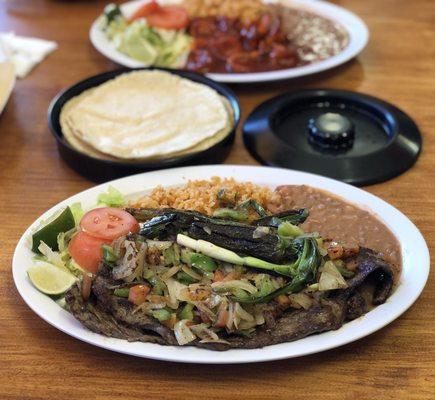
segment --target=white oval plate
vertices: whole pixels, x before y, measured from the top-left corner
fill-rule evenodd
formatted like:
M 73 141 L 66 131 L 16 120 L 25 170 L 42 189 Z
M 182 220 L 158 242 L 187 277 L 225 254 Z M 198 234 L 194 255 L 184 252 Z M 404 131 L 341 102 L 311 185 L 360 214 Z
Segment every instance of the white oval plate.
M 353 13 L 339 6 L 320 0 L 277 0 L 281 3 L 290 7 L 310 11 L 336 22 L 345 28 L 349 34 L 349 44 L 341 53 L 328 59 L 304 66 L 282 70 L 266 72 L 250 73 L 239 74 L 235 73 L 210 73 L 205 75 L 210 78 L 220 82 L 237 83 L 247 83 L 271 81 L 301 77 L 313 74 L 333 68 L 346 62 L 353 58 L 361 52 L 368 42 L 369 34 L 367 27 L 363 21 Z M 118 51 L 99 28 L 99 17 L 92 25 L 90 31 L 90 39 L 95 48 L 106 57 L 121 65 L 132 68 L 143 67 L 143 63 L 132 58 Z M 125 3 L 121 5 L 122 12 L 130 16 L 139 5 L 150 0 L 136 0 Z M 160 0 L 160 3 L 176 3 L 178 0 Z
M 419 231 L 405 215 L 384 201 L 360 189 L 325 177 L 291 170 L 261 167 L 216 165 L 170 169 L 131 176 L 100 185 L 80 193 L 56 205 L 41 216 L 29 227 L 21 238 L 16 248 L 13 259 L 13 277 L 19 293 L 31 309 L 47 322 L 64 332 L 76 338 L 97 346 L 122 353 L 148 358 L 171 361 L 195 363 L 243 363 L 267 361 L 295 357 L 323 351 L 343 345 L 368 335 L 380 329 L 398 317 L 413 304 L 425 286 L 429 271 L 429 253 L 424 239 Z M 250 350 L 231 350 L 220 352 L 192 347 L 177 347 L 146 343 L 131 343 L 124 340 L 110 338 L 91 332 L 84 327 L 70 314 L 62 309 L 52 300 L 35 289 L 27 278 L 26 270 L 31 265 L 30 234 L 40 224 L 60 208 L 78 201 L 86 208 L 94 206 L 98 194 L 106 190 L 110 184 L 125 194 L 132 195 L 151 189 L 158 185 L 170 186 L 183 184 L 190 179 L 207 179 L 213 176 L 232 177 L 240 181 L 249 181 L 274 188 L 279 185 L 288 184 L 305 184 L 331 192 L 349 201 L 377 213 L 397 237 L 402 247 L 403 271 L 398 287 L 385 304 L 379 306 L 364 316 L 348 323 L 338 330 L 315 335 L 296 341 Z

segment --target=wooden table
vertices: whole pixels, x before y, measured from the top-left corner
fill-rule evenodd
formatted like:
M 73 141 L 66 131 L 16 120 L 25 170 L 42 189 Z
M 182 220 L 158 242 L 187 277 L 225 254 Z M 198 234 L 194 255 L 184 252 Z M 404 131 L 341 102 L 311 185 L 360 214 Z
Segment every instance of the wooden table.
M 88 39 L 89 26 L 106 1 L 86 1 L 0 0 L 0 31 L 12 30 L 19 34 L 56 40 L 60 47 L 25 79 L 18 82 L 5 112 L 0 118 L 0 244 L 0 399 L 10 400 L 39 399 L 181 399 L 185 398 L 316 399 L 435 399 L 435 281 L 433 272 L 421 297 L 402 317 L 380 331 L 366 338 L 340 348 L 307 357 L 255 365 L 215 366 L 182 365 L 141 359 L 117 354 L 85 344 L 64 334 L 37 317 L 24 303 L 14 287 L 11 271 L 11 260 L 16 243 L 27 226 L 44 211 L 58 202 L 93 185 L 67 167 L 59 157 L 54 140 L 48 132 L 46 114 L 49 102 L 58 91 L 86 77 L 116 67 L 93 49 Z M 313 77 L 285 83 L 234 87 L 240 98 L 244 116 L 263 100 L 287 90 L 306 87 L 323 87 L 355 90 L 384 98 L 402 108 L 415 118 L 424 135 L 424 149 L 418 163 L 408 172 L 388 182 L 365 188 L 404 212 L 421 229 L 434 255 L 435 227 L 435 106 L 435 2 L 426 0 L 344 0 L 335 2 L 361 15 L 371 30 L 371 43 L 358 58 L 342 67 Z M 256 164 L 243 147 L 239 131 L 237 140 L 227 162 L 237 164 Z

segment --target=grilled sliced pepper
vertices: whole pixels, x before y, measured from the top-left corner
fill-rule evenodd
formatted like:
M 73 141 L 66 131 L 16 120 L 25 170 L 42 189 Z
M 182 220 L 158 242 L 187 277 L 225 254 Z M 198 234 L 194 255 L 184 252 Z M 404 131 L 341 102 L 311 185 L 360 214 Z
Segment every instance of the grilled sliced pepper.
M 165 287 L 166 287 L 165 283 L 159 278 L 153 276 L 146 280 L 150 283 L 152 287 L 151 292 L 154 294 L 159 295 L 163 295 Z
M 293 293 L 301 291 L 306 285 L 314 280 L 319 266 L 321 262 L 321 257 L 317 247 L 317 243 L 315 239 L 311 238 L 305 238 L 303 249 L 294 265 L 296 270 L 293 279 L 286 285 L 268 294 L 262 296 L 258 296 L 258 293 L 245 300 L 238 299 L 239 302 L 255 304 L 256 303 L 267 303 L 280 295 Z
M 116 262 L 118 259 L 111 246 L 107 245 L 103 245 L 102 247 L 103 253 L 103 257 L 104 263 L 110 266 L 113 266 Z
M 203 240 L 196 240 L 181 234 L 177 234 L 177 243 L 181 245 L 189 248 L 208 256 L 218 260 L 231 263 L 236 265 L 257 268 L 275 272 L 282 275 L 293 277 L 296 273 L 296 263 L 286 264 L 275 264 L 253 257 L 242 257 L 232 251 Z
M 247 210 L 250 208 L 255 211 L 258 215 L 259 217 L 263 218 L 268 216 L 268 214 L 266 210 L 256 201 L 252 199 L 248 199 L 240 204 L 235 208 L 238 210 Z
M 183 249 L 181 253 L 181 261 L 190 266 L 200 270 L 203 272 L 214 272 L 218 267 L 216 263 L 212 258 L 202 254 Z
M 299 209 L 297 210 L 288 210 L 262 218 L 253 221 L 253 225 L 260 226 L 268 226 L 278 228 L 278 226 L 284 222 L 289 222 L 294 225 L 298 225 L 302 223 L 307 219 L 308 215 L 308 209 Z
M 213 216 L 213 217 L 222 219 L 226 219 L 238 221 L 246 221 L 248 218 L 248 213 L 244 210 L 239 210 L 228 208 L 222 208 L 214 211 Z
M 217 265 L 215 261 L 211 258 L 205 255 L 197 253 L 192 253 L 190 257 L 190 262 L 193 268 L 199 269 L 206 272 L 213 272 L 217 269 Z
M 180 312 L 179 315 L 179 319 L 182 320 L 193 320 L 194 317 L 193 310 L 194 305 L 189 303 L 187 303 Z
M 130 289 L 131 288 L 118 288 L 114 290 L 114 295 L 118 297 L 122 297 L 127 298 L 129 297 Z
M 194 283 L 198 282 L 197 281 L 196 279 L 192 277 L 188 274 L 183 271 L 179 271 L 176 275 L 177 280 L 181 283 L 187 285 Z
M 152 311 L 152 316 L 160 321 L 166 321 L 170 319 L 171 317 L 171 312 L 165 309 L 158 309 L 160 310 L 156 310 Z
M 304 234 L 304 231 L 299 227 L 295 225 L 288 221 L 285 221 L 278 226 L 278 234 L 282 237 L 290 237 L 290 238 L 299 236 Z
M 283 263 L 291 259 L 295 259 L 297 250 L 291 241 L 283 240 L 280 236 L 275 233 L 269 233 L 265 234 L 260 237 L 256 237 L 255 233 L 257 228 L 249 225 L 241 226 L 227 226 L 220 224 L 211 223 L 199 221 L 195 221 L 191 225 L 187 232 L 190 237 L 203 240 L 208 241 L 218 246 L 231 250 L 240 254 L 248 254 L 254 257 L 274 263 Z

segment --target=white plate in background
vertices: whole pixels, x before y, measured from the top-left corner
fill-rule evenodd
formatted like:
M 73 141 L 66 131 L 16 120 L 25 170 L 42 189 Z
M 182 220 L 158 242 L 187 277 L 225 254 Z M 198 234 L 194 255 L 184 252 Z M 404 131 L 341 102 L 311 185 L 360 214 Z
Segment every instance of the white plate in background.
M 325 1 L 317 0 L 279 0 L 282 4 L 287 5 L 292 8 L 306 10 L 327 18 L 341 25 L 349 33 L 349 44 L 342 52 L 337 55 L 322 61 L 317 62 L 304 66 L 281 70 L 265 72 L 247 73 L 209 73 L 205 75 L 210 78 L 220 82 L 237 83 L 249 83 L 271 81 L 295 78 L 315 74 L 335 67 L 345 63 L 359 54 L 367 44 L 369 37 L 368 29 L 364 22 L 355 14 L 341 7 Z M 100 17 L 92 24 L 90 31 L 90 39 L 95 48 L 102 54 L 111 60 L 125 67 L 136 68 L 146 66 L 141 62 L 136 60 L 122 53 L 115 48 L 114 44 L 109 41 L 104 33 L 99 29 Z M 136 0 L 124 3 L 120 6 L 123 13 L 130 15 L 142 4 L 148 0 Z M 160 3 L 174 3 L 178 1 L 161 0 Z

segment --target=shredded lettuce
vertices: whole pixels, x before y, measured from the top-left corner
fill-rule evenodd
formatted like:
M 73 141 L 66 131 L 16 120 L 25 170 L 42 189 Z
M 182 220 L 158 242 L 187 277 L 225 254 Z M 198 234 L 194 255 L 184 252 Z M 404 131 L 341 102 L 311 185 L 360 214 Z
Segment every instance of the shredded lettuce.
M 122 193 L 112 186 L 109 186 L 107 191 L 106 193 L 102 193 L 98 196 L 97 201 L 98 206 L 117 207 L 121 207 L 125 205 L 126 201 Z
M 58 234 L 57 240 L 59 252 L 62 254 L 66 251 L 68 250 L 68 245 L 73 235 L 77 232 L 77 228 L 74 228 L 66 232 L 62 232 Z
M 68 251 L 68 245 L 70 238 L 73 234 L 75 229 L 69 231 L 65 233 L 60 233 L 58 237 L 59 251 L 53 251 L 48 245 L 43 242 L 40 243 L 39 250 L 41 254 L 34 257 L 34 261 L 44 261 L 49 263 L 63 270 L 72 274 L 77 277 L 81 277 L 83 275 L 84 271 L 71 257 Z
M 81 203 L 80 202 L 76 202 L 69 206 L 69 207 L 74 218 L 75 224 L 77 226 L 79 225 L 80 221 L 84 214 Z
M 62 297 L 54 301 L 60 306 L 60 307 L 67 311 L 68 311 L 68 306 L 66 302 L 65 297 Z
M 74 275 L 78 277 L 82 275 L 84 271 L 71 257 L 68 250 L 68 246 L 70 241 L 73 236 L 77 231 L 77 228 L 75 228 L 63 233 L 58 234 L 58 244 L 60 256 L 65 268 Z
M 43 260 L 58 267 L 59 268 L 63 269 L 67 269 L 64 261 L 63 261 L 60 253 L 56 251 L 53 251 L 45 242 L 41 241 L 39 246 L 38 249 L 41 253 L 43 255 L 42 260 Z
M 88 272 L 83 269 L 71 258 L 66 262 L 66 266 L 69 271 L 74 275 L 78 277 L 80 277 L 85 274 L 89 275 L 89 272 Z
M 114 45 L 117 50 L 141 62 L 146 66 L 154 65 L 163 67 L 178 68 L 185 66 L 192 42 L 192 38 L 183 30 L 174 30 L 162 29 L 151 27 L 147 24 L 146 19 L 139 19 L 129 23 L 122 14 L 118 12 L 115 6 L 111 6 L 100 21 L 100 28 Z

